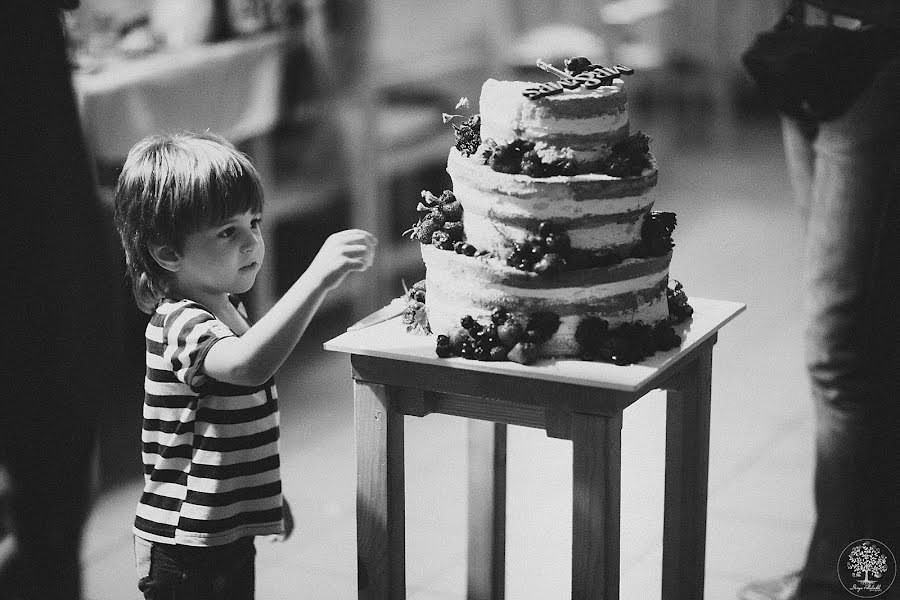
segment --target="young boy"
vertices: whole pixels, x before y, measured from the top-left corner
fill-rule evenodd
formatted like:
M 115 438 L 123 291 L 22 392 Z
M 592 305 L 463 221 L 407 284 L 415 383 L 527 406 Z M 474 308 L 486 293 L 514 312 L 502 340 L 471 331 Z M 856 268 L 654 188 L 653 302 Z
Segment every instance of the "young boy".
M 252 325 L 236 295 L 249 291 L 266 253 L 260 228 L 264 202 L 258 175 L 249 160 L 226 141 L 209 133 L 148 137 L 130 150 L 116 188 L 115 217 L 138 306 L 152 315 L 146 331 L 146 369 L 142 448 L 145 483 L 133 526 L 140 588 L 147 599 L 252 599 L 254 595 L 254 536 L 290 533 L 289 511 L 283 506 L 279 468 L 279 414 L 273 376 L 287 358 L 328 292 L 341 284 L 349 273 L 370 268 L 377 242 L 370 233 L 358 230 L 341 231 L 328 238 L 307 270 L 264 317 Z

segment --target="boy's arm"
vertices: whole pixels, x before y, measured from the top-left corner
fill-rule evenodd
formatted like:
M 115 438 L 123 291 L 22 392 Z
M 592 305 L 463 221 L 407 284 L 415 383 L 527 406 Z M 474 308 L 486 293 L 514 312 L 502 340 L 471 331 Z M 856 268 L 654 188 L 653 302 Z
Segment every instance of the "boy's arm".
M 272 377 L 290 354 L 329 291 L 339 286 L 350 272 L 367 270 L 372 263 L 376 241 L 372 235 L 362 230 L 350 230 L 337 233 L 328 238 L 309 267 L 268 313 L 241 336 L 224 338 L 210 348 L 203 364 L 203 372 L 217 381 L 246 386 L 262 385 Z

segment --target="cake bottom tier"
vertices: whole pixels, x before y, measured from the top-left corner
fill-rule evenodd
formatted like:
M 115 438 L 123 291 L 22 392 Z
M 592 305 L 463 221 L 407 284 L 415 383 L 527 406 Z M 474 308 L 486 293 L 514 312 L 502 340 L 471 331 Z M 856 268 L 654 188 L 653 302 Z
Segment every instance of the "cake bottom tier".
M 563 272 L 553 277 L 540 276 L 512 268 L 492 257 L 470 257 L 422 244 L 422 254 L 426 267 L 426 308 L 431 331 L 436 334 L 446 333 L 458 324 L 463 316 L 469 315 L 486 324 L 493 310 L 499 307 L 524 321 L 535 312 L 552 312 L 560 316 L 560 325 L 554 336 L 538 349 L 542 356 L 577 356 L 581 351 L 574 335 L 583 317 L 594 316 L 607 320 L 612 328 L 624 323 L 642 322 L 652 326 L 669 318 L 667 295 L 668 275 L 671 253 L 658 257 L 643 259 L 629 259 L 613 266 Z

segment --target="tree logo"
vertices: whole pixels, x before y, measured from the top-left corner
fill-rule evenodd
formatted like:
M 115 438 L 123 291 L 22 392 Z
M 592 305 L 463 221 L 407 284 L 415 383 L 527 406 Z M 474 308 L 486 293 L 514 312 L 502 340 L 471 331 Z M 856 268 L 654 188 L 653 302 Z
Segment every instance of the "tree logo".
M 887 592 L 894 582 L 897 572 L 897 563 L 892 551 L 882 542 L 872 539 L 860 539 L 848 545 L 841 554 L 837 564 L 838 575 L 843 587 L 854 596 L 860 598 L 875 598 Z

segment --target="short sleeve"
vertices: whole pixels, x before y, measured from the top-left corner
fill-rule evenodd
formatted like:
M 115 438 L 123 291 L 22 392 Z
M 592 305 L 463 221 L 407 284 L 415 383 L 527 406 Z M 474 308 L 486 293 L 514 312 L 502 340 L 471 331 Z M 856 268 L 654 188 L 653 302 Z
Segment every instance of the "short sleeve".
M 186 304 L 168 314 L 163 327 L 163 357 L 170 363 L 171 368 L 178 380 L 197 391 L 208 379 L 202 370 L 203 362 L 210 348 L 221 339 L 235 336 L 234 332 L 205 308 L 195 304 Z

